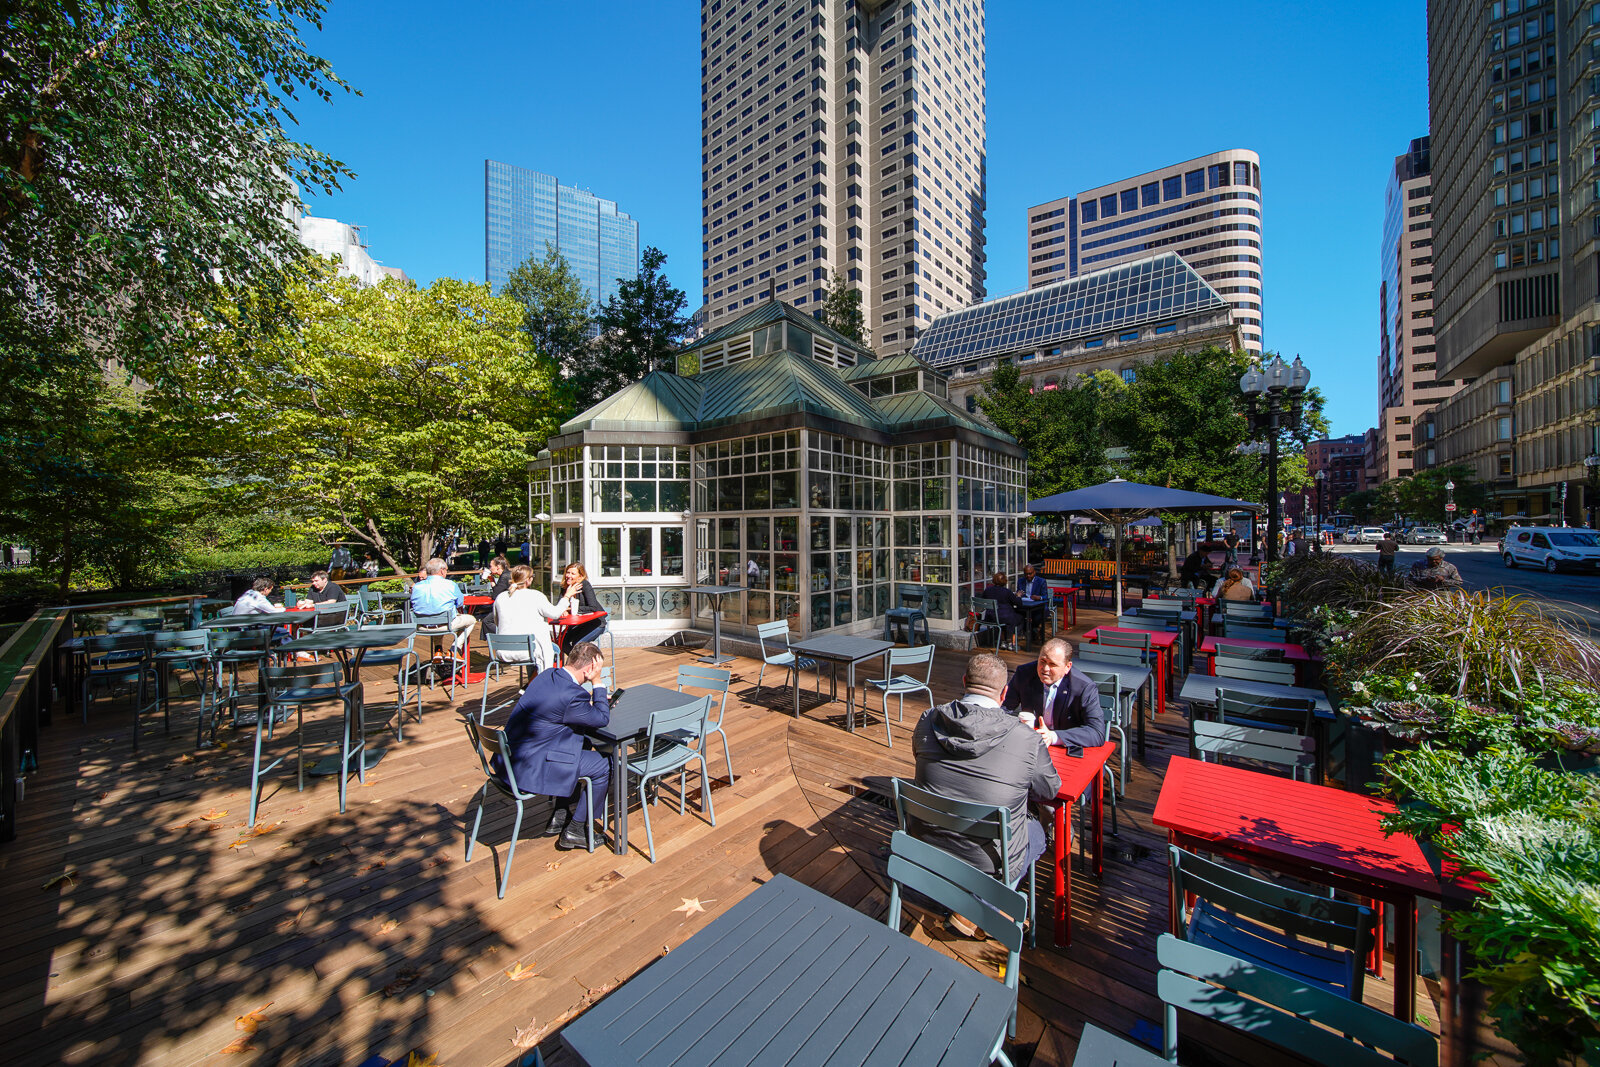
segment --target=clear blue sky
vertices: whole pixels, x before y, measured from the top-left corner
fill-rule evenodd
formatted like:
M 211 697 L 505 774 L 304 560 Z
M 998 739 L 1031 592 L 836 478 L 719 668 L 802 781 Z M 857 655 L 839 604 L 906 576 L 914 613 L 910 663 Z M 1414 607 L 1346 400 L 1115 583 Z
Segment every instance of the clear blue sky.
M 1395 156 L 1427 129 L 1425 11 L 1423 2 L 1290 5 L 1253 0 L 1209 6 L 1163 0 L 1125 7 L 1043 0 L 988 0 L 988 290 L 1010 292 L 1025 285 L 1025 211 L 1028 206 L 1222 148 L 1251 148 L 1262 155 L 1265 344 L 1270 349 L 1303 356 L 1325 394 L 1334 434 L 1359 432 L 1376 422 L 1377 285 L 1383 190 Z M 331 0 L 323 32 L 307 34 L 308 43 L 363 95 L 298 103 L 299 136 L 343 161 L 358 175 L 336 196 L 311 200 L 312 212 L 366 226 L 372 255 L 425 283 L 439 276 L 483 278 L 483 161 L 488 157 L 543 171 L 614 201 L 640 221 L 641 241 L 667 252 L 667 275 L 700 306 L 699 5 L 691 0 L 593 4 L 512 3 L 447 6 L 404 0 Z

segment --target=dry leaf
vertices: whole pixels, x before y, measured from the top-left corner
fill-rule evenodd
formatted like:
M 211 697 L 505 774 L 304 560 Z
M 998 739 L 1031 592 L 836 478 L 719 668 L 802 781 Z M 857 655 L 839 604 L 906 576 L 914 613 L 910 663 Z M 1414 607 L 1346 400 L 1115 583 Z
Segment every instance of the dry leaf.
M 216 821 L 225 817 L 229 814 L 228 810 L 211 809 L 200 817 L 203 821 Z
M 301 805 L 288 809 L 287 813 L 292 814 L 302 813 L 307 810 L 307 805 Z
M 519 962 L 515 964 L 509 969 L 504 972 L 512 981 L 522 981 L 533 977 L 538 976 L 539 972 L 534 971 L 531 966 L 526 966 Z
M 415 970 L 400 970 L 395 979 L 383 987 L 383 994 L 387 997 L 394 997 L 403 992 L 420 977 L 420 972 Z
M 228 846 L 231 849 L 240 847 L 247 844 L 254 838 L 273 832 L 282 826 L 283 822 L 278 822 L 248 830 Z
M 551 861 L 544 864 L 545 869 L 548 871 L 554 871 L 560 868 L 562 862 L 558 861 Z
M 436 1055 L 428 1055 L 425 1060 L 420 1052 L 413 1051 L 408 1054 L 406 1062 L 406 1067 L 439 1067 Z
M 257 1050 L 249 1035 L 238 1038 L 220 1050 L 221 1054 L 240 1054 Z
M 229 908 L 226 910 L 232 914 L 242 914 L 251 910 L 257 905 L 253 902 L 247 901 Z
M 69 888 L 76 884 L 78 873 L 76 867 L 68 867 L 61 873 L 55 876 L 43 884 L 43 889 L 48 890 L 62 883 Z
M 572 911 L 575 906 L 569 897 L 564 896 L 553 903 L 558 910 L 560 914 L 564 915 Z
M 384 922 L 379 929 L 379 933 L 387 933 L 397 928 L 401 923 L 397 920 L 390 919 Z
M 525 1051 L 537 1045 L 537 1033 L 536 1020 L 531 1020 L 527 1027 L 517 1028 L 511 1042 L 517 1049 Z
M 382 869 L 386 866 L 386 862 L 380 860 L 358 869 L 357 873 L 365 873 L 370 871 Z
M 265 1009 L 271 1007 L 271 1001 L 249 1013 L 235 1018 L 235 1029 L 250 1034 L 256 1033 L 262 1023 L 266 1022 Z
M 679 908 L 673 909 L 676 912 L 683 912 L 686 918 L 705 911 L 702 901 L 697 898 L 680 898 L 683 903 Z M 706 903 L 714 902 L 714 900 L 708 900 Z

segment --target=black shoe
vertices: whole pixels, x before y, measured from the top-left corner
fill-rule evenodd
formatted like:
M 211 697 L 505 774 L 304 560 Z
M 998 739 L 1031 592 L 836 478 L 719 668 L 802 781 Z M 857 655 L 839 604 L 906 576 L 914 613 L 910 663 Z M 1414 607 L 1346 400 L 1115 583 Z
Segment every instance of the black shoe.
M 568 828 L 571 818 L 571 808 L 566 806 L 558 806 L 553 811 L 549 822 L 542 835 L 547 837 L 556 836 Z
M 587 836 L 584 820 L 571 820 L 555 844 L 556 849 L 562 851 L 568 851 L 587 847 Z

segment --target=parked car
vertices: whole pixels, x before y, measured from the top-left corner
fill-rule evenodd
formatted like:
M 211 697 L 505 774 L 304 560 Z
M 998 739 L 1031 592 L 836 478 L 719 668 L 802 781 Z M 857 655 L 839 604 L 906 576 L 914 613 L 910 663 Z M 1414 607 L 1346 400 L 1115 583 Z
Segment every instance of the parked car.
M 1387 535 L 1383 528 L 1375 526 L 1366 526 L 1359 529 L 1355 542 L 1359 544 L 1379 544 Z
M 1600 569 L 1600 535 L 1591 529 L 1564 527 L 1513 527 L 1508 529 L 1502 543 L 1502 558 L 1506 567 L 1513 568 L 1521 564 L 1539 566 L 1552 573 L 1564 568 L 1592 573 Z
M 1406 536 L 1406 543 L 1414 545 L 1439 545 L 1447 543 L 1447 536 L 1437 527 L 1418 526 L 1411 529 Z

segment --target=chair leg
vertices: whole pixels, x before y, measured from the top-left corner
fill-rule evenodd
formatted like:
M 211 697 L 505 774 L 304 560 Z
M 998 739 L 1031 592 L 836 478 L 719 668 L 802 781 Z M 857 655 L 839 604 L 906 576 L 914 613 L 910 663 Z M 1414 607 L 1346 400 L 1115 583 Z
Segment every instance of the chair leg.
M 712 826 L 716 826 L 714 808 L 712 802 L 707 765 L 702 753 L 701 761 L 702 797 L 702 806 L 707 815 Z
M 478 805 L 478 810 L 466 843 L 465 861 L 470 863 L 474 851 L 483 813 L 487 798 L 487 791 L 490 784 L 486 781 L 479 791 L 477 799 Z
M 248 826 L 253 828 L 256 821 L 259 792 L 261 749 L 263 734 L 258 723 L 255 735 L 250 797 L 249 799 Z
M 639 792 L 641 803 L 641 808 L 644 819 L 647 837 L 647 844 L 651 862 L 654 863 L 656 858 L 653 843 L 653 832 L 649 812 L 649 805 L 646 800 L 645 794 L 647 778 L 641 776 L 639 787 Z
M 497 894 L 498 898 L 503 899 L 508 888 L 510 872 L 520 831 L 520 827 L 524 812 L 523 801 L 519 798 L 514 797 L 516 810 L 511 837 L 508 848 L 507 856 Z

